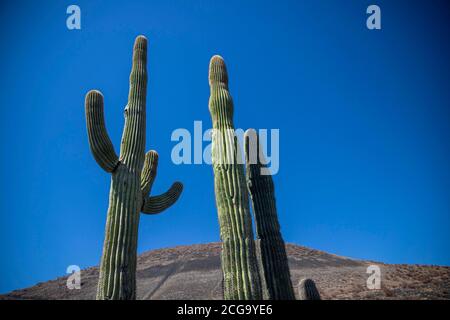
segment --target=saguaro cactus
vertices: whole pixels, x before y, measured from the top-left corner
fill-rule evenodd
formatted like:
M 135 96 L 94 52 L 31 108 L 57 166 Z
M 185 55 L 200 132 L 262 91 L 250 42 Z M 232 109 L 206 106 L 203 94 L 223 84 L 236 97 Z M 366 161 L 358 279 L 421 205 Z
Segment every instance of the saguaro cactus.
M 156 214 L 171 206 L 178 198 L 182 191 L 182 184 L 176 181 L 166 193 L 150 198 L 149 193 L 156 175 L 158 155 L 154 150 L 145 154 L 146 102 L 147 72 L 146 68 L 147 54 L 147 39 L 143 36 L 138 36 L 134 44 L 128 103 L 125 109 L 125 124 L 121 144 L 120 156 L 118 158 L 105 127 L 103 109 L 103 95 L 95 89 L 87 93 L 85 102 L 87 129 L 90 147 L 96 162 L 107 172 L 112 174 L 104 242 L 97 294 L 97 299 L 135 299 L 136 293 L 136 262 L 138 231 L 140 212 L 148 214 Z
M 299 296 L 299 300 L 321 300 L 321 298 L 316 286 L 313 280 L 311 279 L 302 279 L 299 284 L 298 287 Z
M 239 147 L 234 133 L 233 120 L 233 103 L 228 88 L 228 75 L 224 60 L 219 56 L 213 56 L 210 62 L 209 69 L 209 81 L 211 93 L 209 101 L 209 109 L 213 124 L 212 147 L 212 159 L 214 174 L 214 184 L 222 244 L 222 265 L 224 280 L 224 299 L 261 299 L 262 295 L 255 251 L 248 195 L 245 184 L 244 168 L 242 164 L 238 162 Z
M 255 130 L 250 129 L 245 132 L 244 139 L 245 142 L 246 174 L 247 185 L 251 199 L 256 226 L 256 241 L 258 257 L 260 260 L 260 272 L 263 285 L 263 294 L 265 299 L 274 300 L 283 300 L 296 299 L 291 281 L 290 274 L 285 246 L 281 233 L 277 213 L 274 191 L 274 183 L 271 175 L 266 174 L 262 174 L 262 169 L 266 167 L 264 157 L 260 147 L 258 136 Z

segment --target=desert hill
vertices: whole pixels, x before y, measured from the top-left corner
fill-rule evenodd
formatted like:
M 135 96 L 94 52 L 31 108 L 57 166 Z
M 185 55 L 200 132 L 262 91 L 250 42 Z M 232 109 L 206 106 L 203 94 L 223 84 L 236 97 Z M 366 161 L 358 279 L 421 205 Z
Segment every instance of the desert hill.
M 347 258 L 288 243 L 287 248 L 292 279 L 295 287 L 302 278 L 308 277 L 315 280 L 323 299 L 450 299 L 450 267 L 411 265 L 393 265 Z M 222 299 L 221 290 L 220 243 L 211 243 L 198 245 L 184 246 L 147 251 L 138 257 L 137 276 L 137 299 Z M 92 267 L 81 271 L 81 290 L 69 290 L 66 286 L 67 277 L 62 277 L 24 289 L 13 291 L 0 297 L 0 299 L 94 299 L 98 277 L 98 267 Z M 365 284 L 369 274 L 365 273 L 370 264 L 377 264 L 381 269 L 381 282 L 382 286 L 380 290 L 369 290 Z

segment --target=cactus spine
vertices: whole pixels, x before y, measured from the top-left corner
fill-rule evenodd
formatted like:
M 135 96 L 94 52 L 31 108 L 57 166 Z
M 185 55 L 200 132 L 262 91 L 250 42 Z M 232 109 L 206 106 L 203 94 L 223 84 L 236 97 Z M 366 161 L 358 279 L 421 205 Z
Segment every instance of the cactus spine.
M 245 143 L 246 173 L 247 185 L 253 208 L 254 217 L 256 225 L 256 242 L 259 262 L 261 276 L 264 285 L 263 292 L 265 299 L 274 300 L 295 300 L 295 294 L 292 285 L 285 246 L 280 230 L 277 213 L 273 180 L 265 164 L 264 156 L 261 150 L 258 136 L 255 130 L 250 129 L 245 132 L 244 139 Z M 261 172 L 265 170 L 268 172 Z
M 158 213 L 171 206 L 180 196 L 182 189 L 182 184 L 178 182 L 174 183 L 168 191 L 160 196 L 150 197 L 149 193 L 156 175 L 158 155 L 154 150 L 145 154 L 146 102 L 147 72 L 146 68 L 147 54 L 147 40 L 144 36 L 140 36 L 135 39 L 128 102 L 125 111 L 125 125 L 121 142 L 120 156 L 118 158 L 105 127 L 103 111 L 103 96 L 99 91 L 93 90 L 86 95 L 85 104 L 87 130 L 91 151 L 97 163 L 107 172 L 112 174 L 104 242 L 97 294 L 97 299 L 136 299 L 136 264 L 138 229 L 140 213 L 153 214 Z
M 311 279 L 302 279 L 299 284 L 298 287 L 299 296 L 299 300 L 321 300 L 321 298 L 316 286 L 313 280 Z
M 248 195 L 245 184 L 244 169 L 243 165 L 238 162 L 239 147 L 234 133 L 233 120 L 233 103 L 228 88 L 228 75 L 224 60 L 219 56 L 213 56 L 210 62 L 209 69 L 209 81 L 211 93 L 209 101 L 209 109 L 213 124 L 212 147 L 212 158 L 214 174 L 214 184 L 222 244 L 222 267 L 224 279 L 224 299 L 231 300 L 242 300 L 261 299 L 262 297 L 254 243 Z

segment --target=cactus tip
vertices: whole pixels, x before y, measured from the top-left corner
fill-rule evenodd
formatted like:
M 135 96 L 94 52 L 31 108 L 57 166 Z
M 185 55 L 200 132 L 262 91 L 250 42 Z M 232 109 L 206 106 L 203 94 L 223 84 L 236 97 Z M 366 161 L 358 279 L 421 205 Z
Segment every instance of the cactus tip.
M 148 156 L 157 157 L 159 156 L 156 150 L 151 150 L 149 151 L 148 151 L 146 155 Z
M 102 92 L 96 89 L 92 89 L 94 90 L 90 90 L 87 94 L 87 96 L 99 96 L 103 97 L 103 94 L 101 93 Z
M 209 80 L 210 84 L 217 82 L 222 83 L 226 85 L 228 84 L 228 77 L 227 70 L 224 59 L 219 55 L 215 55 L 211 58 L 209 68 Z
M 151 150 L 147 152 L 145 156 L 145 161 L 148 161 L 153 163 L 157 163 L 159 159 L 159 155 L 158 155 L 157 151 L 153 150 Z
M 90 106 L 94 104 L 100 103 L 102 106 L 103 102 L 103 94 L 98 90 L 91 90 L 86 94 L 85 98 L 85 102 L 86 106 Z
M 215 55 L 211 58 L 210 63 L 220 63 L 224 64 L 224 60 L 222 56 L 218 55 Z
M 147 42 L 148 42 L 147 38 L 143 35 L 140 35 L 136 37 L 134 46 L 136 50 L 137 49 L 146 49 L 147 47 Z
M 181 182 L 175 181 L 173 185 L 174 189 L 178 190 L 180 193 L 183 189 L 183 184 Z

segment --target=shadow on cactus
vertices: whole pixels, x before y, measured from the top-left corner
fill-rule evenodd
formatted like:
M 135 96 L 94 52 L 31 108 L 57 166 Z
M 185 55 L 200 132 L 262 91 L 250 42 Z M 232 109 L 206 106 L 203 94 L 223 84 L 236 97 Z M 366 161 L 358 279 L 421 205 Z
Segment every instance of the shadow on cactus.
M 136 263 L 138 231 L 140 212 L 147 214 L 157 214 L 168 208 L 176 202 L 182 191 L 183 187 L 181 183 L 175 182 L 167 192 L 157 196 L 149 196 L 157 172 L 158 156 L 157 152 L 152 150 L 145 154 L 146 117 L 147 61 L 147 39 L 143 36 L 138 36 L 134 44 L 128 103 L 125 108 L 125 125 L 121 142 L 120 156 L 117 156 L 105 127 L 102 94 L 95 89 L 87 93 L 85 101 L 87 129 L 90 147 L 92 153 L 99 166 L 111 175 L 111 183 L 104 242 L 97 293 L 97 299 L 120 299 L 127 300 L 136 298 Z

